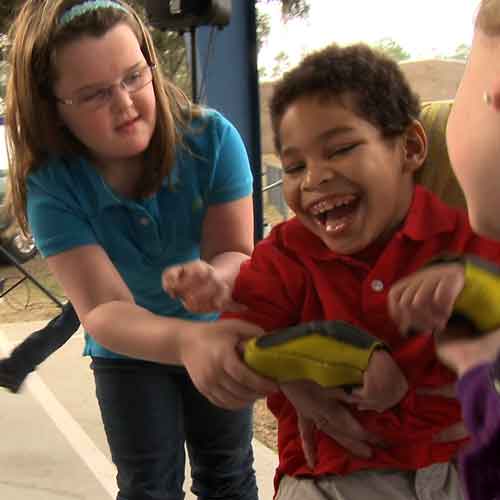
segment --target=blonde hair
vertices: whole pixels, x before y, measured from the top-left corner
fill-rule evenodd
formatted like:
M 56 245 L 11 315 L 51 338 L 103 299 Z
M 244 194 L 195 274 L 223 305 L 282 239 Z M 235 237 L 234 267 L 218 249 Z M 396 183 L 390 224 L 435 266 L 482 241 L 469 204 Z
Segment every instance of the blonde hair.
M 476 28 L 480 30 L 488 36 L 500 36 L 500 0 L 482 0 L 480 4 L 476 19 Z
M 26 202 L 27 196 L 26 184 L 28 175 L 51 156 L 85 154 L 85 148 L 66 128 L 61 126 L 52 87 L 59 77 L 56 62 L 58 49 L 83 36 L 101 36 L 119 23 L 126 23 L 134 32 L 146 61 L 158 68 L 158 60 L 150 34 L 143 21 L 131 7 L 121 0 L 113 0 L 125 8 L 98 8 L 77 16 L 65 23 L 59 23 L 62 14 L 83 0 L 27 0 L 21 7 L 9 31 L 9 60 L 10 66 L 6 97 L 6 126 L 9 163 L 10 203 L 22 230 L 28 231 Z M 165 177 L 169 175 L 174 164 L 176 147 L 183 143 L 182 137 L 193 117 L 201 115 L 200 108 L 189 101 L 185 94 L 166 78 L 157 68 L 153 73 L 153 83 L 157 104 L 157 114 L 156 127 L 149 145 L 144 154 L 145 172 L 135 195 L 139 197 L 149 195 L 159 189 Z

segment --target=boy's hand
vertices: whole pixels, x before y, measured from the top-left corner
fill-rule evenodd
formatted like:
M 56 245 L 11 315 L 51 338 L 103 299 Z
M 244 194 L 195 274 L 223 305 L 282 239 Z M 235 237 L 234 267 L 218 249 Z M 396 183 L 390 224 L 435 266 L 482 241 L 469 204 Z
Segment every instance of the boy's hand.
M 278 386 L 275 382 L 260 376 L 246 366 L 242 359 L 241 352 L 241 345 L 249 339 L 264 334 L 263 330 L 253 324 L 238 320 L 220 320 L 212 322 L 192 322 L 181 335 L 180 357 L 194 384 L 201 393 L 215 405 L 231 410 L 238 409 L 251 405 L 254 401 L 278 390 Z
M 170 267 L 165 269 L 162 275 L 162 284 L 163 288 L 172 298 L 181 300 L 185 308 L 195 313 L 224 312 L 222 311 L 239 312 L 246 309 L 243 305 L 239 304 L 232 300 L 232 290 L 226 281 L 219 279 L 213 266 L 202 260 L 198 259 L 187 263 Z
M 351 395 L 351 402 L 357 404 L 359 410 L 373 410 L 379 412 L 384 411 L 398 404 L 408 391 L 408 384 L 405 376 L 390 354 L 384 349 L 376 349 L 372 355 L 367 368 L 363 374 L 363 386 L 354 390 Z
M 388 300 L 389 313 L 403 334 L 407 334 L 413 330 L 420 331 L 440 331 L 444 329 L 451 315 L 455 301 L 463 288 L 465 279 L 464 266 L 459 263 L 434 264 L 397 282 L 389 291 Z
M 299 428 L 301 435 L 304 454 L 309 467 L 313 468 L 315 463 L 315 432 L 317 428 L 331 437 L 353 454 L 368 459 L 372 454 L 371 445 L 383 445 L 382 440 L 364 429 L 341 402 L 351 402 L 351 397 L 341 389 L 326 389 L 311 381 L 296 381 L 282 384 L 281 389 L 297 411 Z

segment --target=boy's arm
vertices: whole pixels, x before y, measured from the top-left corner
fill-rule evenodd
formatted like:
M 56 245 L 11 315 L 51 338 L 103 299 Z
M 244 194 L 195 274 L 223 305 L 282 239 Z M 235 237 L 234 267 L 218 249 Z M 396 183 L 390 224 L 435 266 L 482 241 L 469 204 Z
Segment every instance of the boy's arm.
M 383 411 L 398 404 L 408 390 L 408 384 L 402 372 L 388 351 L 384 343 L 365 331 L 346 322 L 338 321 L 313 321 L 274 332 L 247 343 L 244 353 L 244 361 L 258 373 L 282 384 L 300 381 L 313 382 L 326 389 L 332 390 L 328 394 L 349 403 L 356 404 L 360 410 Z M 346 389 L 344 391 L 333 388 Z
M 363 384 L 363 373 L 367 368 L 374 350 L 385 347 L 383 343 L 363 330 L 343 321 L 312 321 L 276 331 L 247 343 L 245 347 L 244 356 L 245 362 L 258 373 L 282 383 L 298 380 L 310 380 L 324 387 L 354 386 Z
M 453 309 L 453 316 L 455 320 L 462 316 L 473 323 L 476 330 L 480 332 L 488 332 L 500 327 L 500 268 L 492 263 L 486 261 L 474 256 L 468 256 L 460 260 L 463 262 L 465 275 L 464 287 L 456 299 Z
M 443 256 L 434 260 L 422 269 L 402 279 L 393 285 L 388 296 L 388 307 L 391 316 L 403 334 L 418 331 L 442 331 L 453 324 L 467 323 L 471 332 L 485 333 L 500 327 L 500 267 L 476 256 Z

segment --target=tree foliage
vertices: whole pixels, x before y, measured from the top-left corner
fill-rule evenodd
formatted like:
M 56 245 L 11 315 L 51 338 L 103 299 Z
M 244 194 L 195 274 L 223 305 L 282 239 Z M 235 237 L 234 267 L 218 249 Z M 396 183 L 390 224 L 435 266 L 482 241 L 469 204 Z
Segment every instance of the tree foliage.
M 395 41 L 392 38 L 386 37 L 381 39 L 372 45 L 373 48 L 384 53 L 386 55 L 394 59 L 399 62 L 410 58 L 410 54 L 406 51 Z
M 309 0 L 256 0 L 256 16 L 257 32 L 256 36 L 257 40 L 257 51 L 260 52 L 271 32 L 271 16 L 258 7 L 264 4 L 275 3 L 281 2 L 281 7 L 282 19 L 284 23 L 296 18 L 306 19 L 309 14 L 310 9 Z M 287 54 L 281 53 L 276 56 L 275 64 L 271 71 L 271 75 L 268 74 L 268 70 L 263 66 L 259 67 L 259 72 L 260 78 L 265 78 L 269 76 L 276 77 L 280 75 L 289 65 L 289 60 Z
M 256 35 L 257 43 L 257 51 L 259 52 L 262 48 L 265 41 L 269 35 L 271 30 L 271 20 L 270 15 L 257 9 L 256 16 L 256 27 L 257 31 Z
M 9 20 L 13 17 L 15 9 L 21 1 L 19 0 L 1 0 L 0 5 L 0 32 L 3 33 L 5 32 L 9 24 Z
M 257 14 L 257 39 L 258 49 L 261 48 L 270 32 L 270 16 L 259 9 L 259 5 L 281 2 L 281 6 L 282 18 L 285 23 L 290 20 L 296 18 L 306 19 L 308 17 L 310 9 L 309 0 L 256 0 Z
M 285 20 L 291 18 L 298 18 L 296 17 L 304 18 L 308 16 L 310 9 L 309 0 L 282 0 L 282 15 L 284 16 Z
M 452 59 L 466 61 L 469 55 L 471 47 L 469 45 L 462 43 L 455 49 L 455 53 L 449 57 Z
M 279 78 L 290 66 L 290 62 L 288 54 L 284 51 L 280 51 L 276 56 L 274 62 L 275 63 L 272 69 L 271 78 Z

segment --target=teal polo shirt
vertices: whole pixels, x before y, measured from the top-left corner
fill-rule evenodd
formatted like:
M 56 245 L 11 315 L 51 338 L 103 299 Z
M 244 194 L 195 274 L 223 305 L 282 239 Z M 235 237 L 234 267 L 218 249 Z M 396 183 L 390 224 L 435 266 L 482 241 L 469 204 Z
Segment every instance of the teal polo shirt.
M 140 200 L 130 200 L 115 193 L 85 157 L 54 157 L 31 174 L 28 179 L 28 222 L 40 252 L 45 258 L 82 245 L 97 244 L 103 248 L 129 287 L 137 304 L 159 315 L 197 320 L 215 319 L 216 315 L 196 315 L 187 311 L 178 300 L 171 299 L 161 288 L 161 274 L 165 267 L 199 258 L 203 219 L 209 205 L 237 200 L 252 193 L 252 177 L 247 154 L 241 138 L 234 126 L 217 111 L 205 110 L 202 118 L 194 121 L 192 129 L 185 137 L 186 148 L 178 147 L 171 186 L 166 178 L 161 188 L 154 196 Z M 85 354 L 101 357 L 123 357 L 102 347 L 90 336 L 86 334 Z

